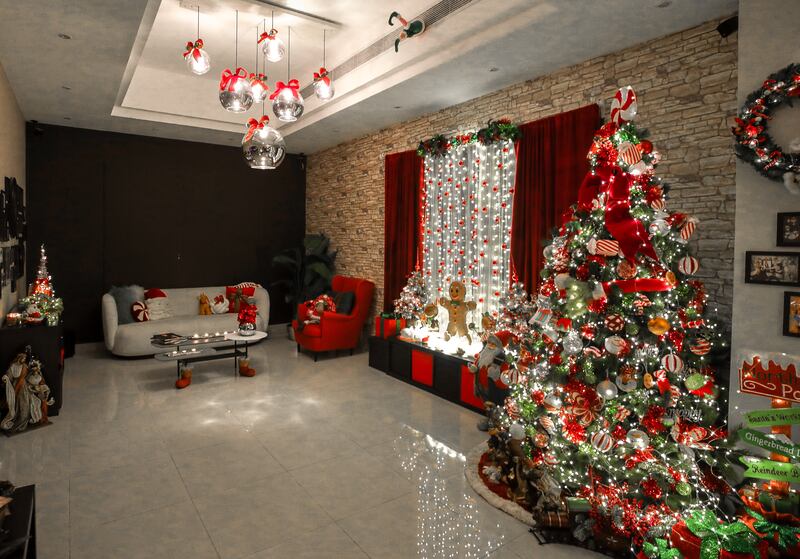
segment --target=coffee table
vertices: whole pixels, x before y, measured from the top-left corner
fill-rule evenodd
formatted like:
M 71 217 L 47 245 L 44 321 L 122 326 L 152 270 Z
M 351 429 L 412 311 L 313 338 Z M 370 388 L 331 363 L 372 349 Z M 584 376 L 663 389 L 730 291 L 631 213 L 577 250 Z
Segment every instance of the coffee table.
M 238 375 L 238 359 L 248 357 L 248 346 L 267 337 L 267 333 L 260 331 L 255 331 L 251 336 L 243 336 L 235 332 L 227 332 L 211 334 L 195 334 L 175 344 L 163 344 L 152 342 L 151 345 L 159 351 L 153 356 L 157 361 L 168 362 L 172 361 L 176 362 L 177 372 L 179 379 L 183 367 L 190 363 L 230 358 L 234 358 L 234 372 Z

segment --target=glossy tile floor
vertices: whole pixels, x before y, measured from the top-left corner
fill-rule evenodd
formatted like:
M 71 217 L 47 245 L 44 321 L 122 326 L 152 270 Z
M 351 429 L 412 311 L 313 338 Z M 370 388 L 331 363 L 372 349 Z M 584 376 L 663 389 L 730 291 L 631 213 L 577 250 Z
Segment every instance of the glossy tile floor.
M 293 342 L 275 338 L 251 349 L 252 364 L 260 373 L 254 378 L 235 377 L 229 360 L 197 364 L 192 386 L 179 392 L 173 388 L 175 368 L 151 359 L 122 360 L 109 357 L 100 345 L 82 345 L 66 365 L 64 407 L 52 425 L 8 439 L 0 437 L 0 477 L 19 485 L 37 483 L 39 559 L 128 558 L 402 558 L 489 557 L 497 559 L 589 557 L 589 552 L 558 545 L 539 546 L 524 525 L 489 506 L 470 489 L 463 476 L 464 454 L 485 438 L 475 427 L 478 415 L 368 368 L 366 354 L 322 359 L 316 363 L 306 355 L 297 356 Z

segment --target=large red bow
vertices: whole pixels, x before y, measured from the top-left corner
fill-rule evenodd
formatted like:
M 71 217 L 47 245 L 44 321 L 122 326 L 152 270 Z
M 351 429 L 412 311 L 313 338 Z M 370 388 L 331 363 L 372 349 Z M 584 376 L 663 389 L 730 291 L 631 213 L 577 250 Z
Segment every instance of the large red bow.
M 668 291 L 673 288 L 666 280 L 659 278 L 637 278 L 628 280 L 616 280 L 602 283 L 603 288 L 606 293 L 610 292 L 612 286 L 616 286 L 624 293 L 654 292 L 661 291 Z
M 245 141 L 249 141 L 253 136 L 257 130 L 262 129 L 269 123 L 269 117 L 266 115 L 262 115 L 260 119 L 251 118 L 247 121 L 248 131 L 245 137 Z
M 287 83 L 280 81 L 276 82 L 275 90 L 270 96 L 270 100 L 274 100 L 284 89 L 289 89 L 292 93 L 296 100 L 300 98 L 299 91 L 299 83 L 297 79 L 292 79 Z
M 242 79 L 247 79 L 247 71 L 241 67 L 237 67 L 235 72 L 231 72 L 231 70 L 226 68 L 222 73 L 220 83 L 219 85 L 220 91 L 233 91 L 237 82 Z
M 202 39 L 199 38 L 193 43 L 189 40 L 186 45 L 186 50 L 183 54 L 184 59 L 191 54 L 195 60 L 199 60 L 201 56 L 199 50 L 203 48 L 204 44 Z
M 654 259 L 658 258 L 649 240 L 643 224 L 631 216 L 629 195 L 631 182 L 631 177 L 616 166 L 602 166 L 587 174 L 579 190 L 579 207 L 584 210 L 590 210 L 593 200 L 601 193 L 606 193 L 605 210 L 605 225 L 610 234 L 619 242 L 620 249 L 627 260 L 634 261 L 637 253 L 641 253 Z
M 331 81 L 326 68 L 324 67 L 320 67 L 319 73 L 315 72 L 313 73 L 313 77 L 315 82 L 319 81 L 323 81 L 326 85 L 330 86 Z

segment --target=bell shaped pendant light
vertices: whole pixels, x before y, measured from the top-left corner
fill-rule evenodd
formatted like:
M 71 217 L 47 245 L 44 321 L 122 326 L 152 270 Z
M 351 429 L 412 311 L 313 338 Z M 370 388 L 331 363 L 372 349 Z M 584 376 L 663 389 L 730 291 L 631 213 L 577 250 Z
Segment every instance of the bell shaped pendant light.
M 304 110 L 304 100 L 299 90 L 300 85 L 297 79 L 289 79 L 287 84 L 281 81 L 276 82 L 275 90 L 270 96 L 274 113 L 282 122 L 294 122 L 301 116 Z M 290 59 L 291 55 L 290 49 L 287 59 L 287 75 L 291 75 Z M 291 50 L 291 28 L 288 29 L 288 36 L 289 46 Z
M 193 74 L 200 75 L 207 73 L 210 69 L 210 57 L 204 49 L 204 42 L 199 36 L 199 24 L 200 18 L 198 5 L 197 10 L 197 38 L 194 42 L 188 41 L 186 45 L 186 49 L 183 56 L 188 68 Z
M 327 101 L 333 98 L 335 93 L 334 86 L 326 66 L 326 30 L 323 29 L 323 65 L 320 67 L 319 72 L 314 72 L 313 76 L 314 92 L 317 98 L 323 101 Z

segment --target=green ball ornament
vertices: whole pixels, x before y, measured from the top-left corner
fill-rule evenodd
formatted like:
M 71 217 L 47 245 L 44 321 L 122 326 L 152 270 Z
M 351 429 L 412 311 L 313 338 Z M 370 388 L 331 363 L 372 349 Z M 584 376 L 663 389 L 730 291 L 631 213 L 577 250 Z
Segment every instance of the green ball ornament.
M 685 482 L 681 482 L 676 485 L 676 489 L 677 493 L 683 496 L 689 496 L 692 492 L 692 487 L 689 483 Z
M 692 373 L 685 379 L 684 383 L 687 389 L 690 391 L 698 390 L 706 384 L 706 377 L 698 373 Z
M 589 371 L 584 373 L 584 380 L 589 384 L 595 384 L 597 381 L 597 377 L 596 375 L 593 371 Z
M 630 322 L 626 324 L 625 330 L 626 334 L 630 336 L 634 336 L 638 334 L 639 332 L 639 326 L 635 323 Z

